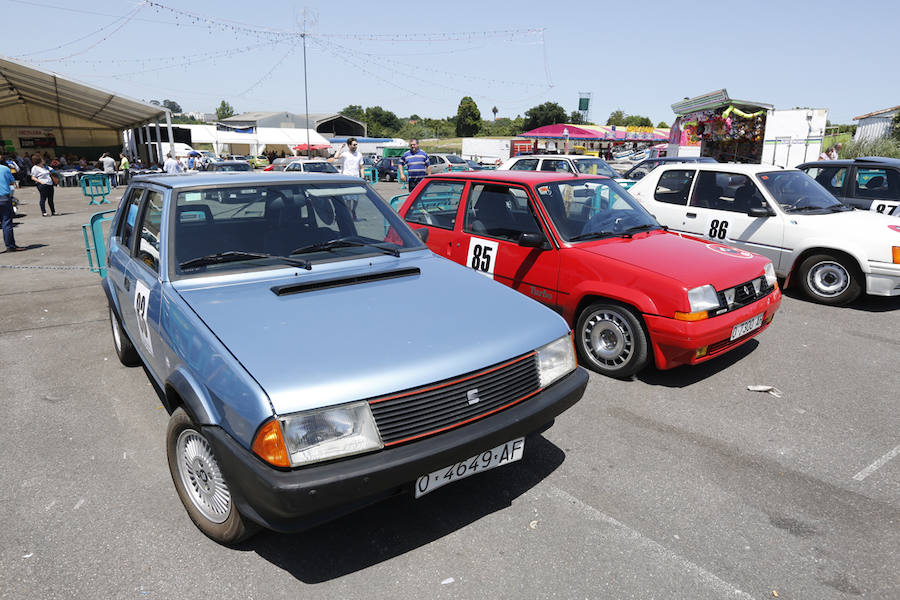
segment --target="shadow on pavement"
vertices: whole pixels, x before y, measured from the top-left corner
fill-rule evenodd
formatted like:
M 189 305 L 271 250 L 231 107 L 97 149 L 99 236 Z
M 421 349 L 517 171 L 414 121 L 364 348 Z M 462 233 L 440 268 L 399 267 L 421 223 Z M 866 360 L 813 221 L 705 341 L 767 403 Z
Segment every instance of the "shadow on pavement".
M 260 533 L 237 548 L 246 551 L 255 551 L 258 555 L 291 574 L 300 581 L 310 584 L 321 583 L 359 571 L 426 545 L 475 522 L 490 514 L 508 507 L 512 501 L 539 483 L 561 465 L 565 457 L 564 451 L 538 434 L 527 437 L 525 454 L 521 461 L 453 483 L 417 500 L 413 498 L 411 488 L 408 495 L 395 497 L 302 533 L 289 535 L 266 531 Z
M 838 307 L 829 307 L 869 312 L 887 312 L 900 310 L 900 296 L 884 297 L 886 296 L 873 296 L 862 293 L 858 299 L 847 305 Z M 816 304 L 807 299 L 805 295 L 799 290 L 797 286 L 793 286 L 788 289 L 782 291 L 785 296 L 812 304 Z
M 648 384 L 672 388 L 682 388 L 697 383 L 730 367 L 752 353 L 759 345 L 758 339 L 754 338 L 746 342 L 737 348 L 706 362 L 695 365 L 683 365 L 670 370 L 660 370 L 653 367 L 646 369 L 637 375 L 638 380 Z

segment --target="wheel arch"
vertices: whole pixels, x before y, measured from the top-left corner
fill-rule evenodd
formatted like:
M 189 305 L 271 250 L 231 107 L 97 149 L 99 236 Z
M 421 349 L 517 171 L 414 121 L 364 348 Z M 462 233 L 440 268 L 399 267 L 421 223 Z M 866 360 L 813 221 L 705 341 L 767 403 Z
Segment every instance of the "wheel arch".
M 220 416 L 215 408 L 207 391 L 192 375 L 183 369 L 178 369 L 171 374 L 164 386 L 166 408 L 170 415 L 178 408 L 182 407 L 198 425 L 216 425 L 220 423 Z
M 575 311 L 572 324 L 573 332 L 576 328 L 578 319 L 584 309 L 593 304 L 601 302 L 616 304 L 626 308 L 632 311 L 637 319 L 649 343 L 650 350 L 649 355 L 650 363 L 657 364 L 658 353 L 661 352 L 649 331 L 643 312 L 640 307 L 626 300 L 597 293 L 589 293 L 582 296 L 577 305 Z
M 807 258 L 816 254 L 822 254 L 845 259 L 849 261 L 852 267 L 856 268 L 857 274 L 862 276 L 863 285 L 866 271 L 866 262 L 850 251 L 822 245 L 816 245 L 807 248 L 795 255 L 790 269 L 785 280 L 785 288 L 792 287 L 795 283 L 794 279 L 800 266 Z

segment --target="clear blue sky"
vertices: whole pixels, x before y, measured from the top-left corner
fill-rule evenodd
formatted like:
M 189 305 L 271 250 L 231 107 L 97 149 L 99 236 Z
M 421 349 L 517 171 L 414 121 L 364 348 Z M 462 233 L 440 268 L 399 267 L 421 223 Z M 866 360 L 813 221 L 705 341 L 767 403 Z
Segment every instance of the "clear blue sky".
M 408 10 L 417 3 L 378 1 L 309 2 L 269 1 L 93 0 L 76 4 L 63 0 L 0 0 L 3 17 L 3 55 L 136 99 L 173 99 L 186 111 L 212 112 L 223 98 L 239 112 L 279 110 L 304 113 L 302 31 L 307 8 L 309 112 L 334 112 L 350 104 L 381 106 L 401 116 L 443 117 L 455 114 L 461 96 L 472 95 L 486 119 L 495 105 L 499 116 L 514 117 L 547 100 L 558 102 L 568 111 L 576 109 L 579 92 L 592 92 L 591 119 L 602 124 L 615 108 L 672 123 L 672 102 L 725 87 L 732 97 L 774 104 L 777 108 L 807 107 L 828 108 L 832 123 L 850 123 L 853 116 L 900 104 L 900 53 L 897 46 L 900 4 L 895 1 L 676 2 L 651 0 L 639 3 L 592 0 L 585 2 L 469 2 L 422 2 L 420 14 Z

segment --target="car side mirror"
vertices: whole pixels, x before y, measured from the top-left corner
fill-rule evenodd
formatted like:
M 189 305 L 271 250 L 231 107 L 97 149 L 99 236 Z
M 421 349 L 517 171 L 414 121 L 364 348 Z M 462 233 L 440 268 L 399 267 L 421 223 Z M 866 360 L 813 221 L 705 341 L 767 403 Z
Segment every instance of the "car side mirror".
M 426 228 L 418 228 L 414 230 L 414 231 L 417 236 L 423 243 L 427 243 L 429 235 L 429 230 Z
M 769 208 L 765 207 L 753 207 L 748 210 L 747 214 L 752 217 L 759 217 L 764 218 L 774 216 L 774 214 Z
M 542 233 L 526 232 L 521 233 L 518 241 L 518 245 L 523 247 L 540 248 L 544 246 L 545 239 Z

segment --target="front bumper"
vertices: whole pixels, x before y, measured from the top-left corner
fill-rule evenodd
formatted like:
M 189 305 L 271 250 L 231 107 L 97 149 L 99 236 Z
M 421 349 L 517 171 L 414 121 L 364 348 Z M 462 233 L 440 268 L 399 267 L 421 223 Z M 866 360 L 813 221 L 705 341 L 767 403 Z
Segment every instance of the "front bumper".
M 866 293 L 871 295 L 886 296 L 895 296 L 900 295 L 900 265 L 896 265 L 887 263 L 877 263 L 869 262 L 870 273 L 866 274 Z
M 691 322 L 681 321 L 656 315 L 644 315 L 653 349 L 656 366 L 660 369 L 670 369 L 683 364 L 695 364 L 709 360 L 733 349 L 756 336 L 768 327 L 781 303 L 782 293 L 777 287 L 772 293 L 753 303 L 733 311 L 701 321 Z M 730 337 L 734 326 L 744 322 L 761 313 L 764 314 L 762 326 L 746 335 L 731 341 Z M 697 351 L 702 348 L 707 348 L 706 354 L 697 357 Z
M 578 401 L 584 393 L 588 379 L 586 371 L 579 369 L 528 400 L 495 414 L 446 432 L 403 445 L 368 454 L 292 470 L 280 470 L 266 464 L 218 427 L 204 427 L 203 432 L 209 441 L 242 515 L 270 529 L 286 532 L 295 532 L 328 520 L 382 498 L 406 492 L 412 494 L 412 487 L 417 477 L 468 458 L 507 441 L 535 432 Z

